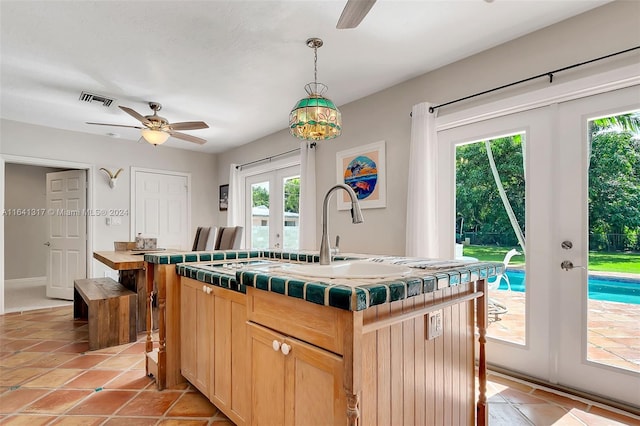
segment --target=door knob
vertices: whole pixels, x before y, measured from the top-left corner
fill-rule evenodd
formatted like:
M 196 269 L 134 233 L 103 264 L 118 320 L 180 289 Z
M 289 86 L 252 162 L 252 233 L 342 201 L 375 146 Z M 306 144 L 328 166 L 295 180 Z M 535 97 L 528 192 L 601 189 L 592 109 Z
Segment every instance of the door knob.
M 51 245 L 50 242 L 46 241 L 48 242 L 46 242 L 42 245 L 49 246 Z
M 571 269 L 575 269 L 577 268 L 582 269 L 586 269 L 586 267 L 582 266 L 575 266 L 572 261 L 567 260 L 565 260 L 561 262 L 561 268 L 565 270 L 565 271 L 569 271 Z
M 285 356 L 289 354 L 291 349 L 291 346 L 285 343 L 284 342 L 281 346 L 281 351 Z
M 280 348 L 281 343 L 276 340 L 273 340 L 272 345 L 272 347 L 274 351 L 278 351 Z

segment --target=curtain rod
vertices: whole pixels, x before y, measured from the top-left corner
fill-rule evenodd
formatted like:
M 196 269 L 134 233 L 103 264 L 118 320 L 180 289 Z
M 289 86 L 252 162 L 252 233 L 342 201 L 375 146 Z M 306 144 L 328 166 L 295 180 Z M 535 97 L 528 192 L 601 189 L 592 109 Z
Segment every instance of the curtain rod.
M 265 161 L 270 161 L 274 158 L 286 155 L 291 153 L 300 151 L 301 148 L 298 148 L 291 150 L 277 154 L 257 160 L 249 162 L 239 165 L 236 166 L 236 169 L 241 169 L 246 166 L 258 163 Z M 312 142 L 310 145 L 311 148 L 314 148 L 316 146 L 316 142 Z
M 554 74 L 560 72 L 588 64 L 605 59 L 622 54 L 630 52 L 634 50 L 640 49 L 640 46 L 636 46 L 631 48 L 610 54 L 586 61 L 550 71 L 511 83 L 494 88 L 461 98 L 428 108 L 430 113 L 434 113 L 436 109 L 446 106 L 472 98 L 489 93 L 526 82 L 543 77 L 549 77 L 549 83 L 552 83 Z

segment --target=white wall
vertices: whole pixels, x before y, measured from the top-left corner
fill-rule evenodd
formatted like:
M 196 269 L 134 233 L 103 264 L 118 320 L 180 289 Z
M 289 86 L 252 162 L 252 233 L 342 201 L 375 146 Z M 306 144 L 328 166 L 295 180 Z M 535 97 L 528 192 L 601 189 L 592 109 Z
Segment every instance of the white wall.
M 47 218 L 42 215 L 37 216 L 5 215 L 5 222 L 6 229 L 4 242 L 5 258 L 5 280 L 46 276 L 47 248 L 44 244 L 47 238 Z M 61 169 L 15 164 L 5 164 L 5 209 L 46 209 L 46 174 Z
M 0 120 L 0 135 L 0 154 L 7 156 L 29 157 L 87 164 L 93 166 L 91 180 L 93 184 L 92 200 L 94 209 L 130 209 L 130 168 L 135 167 L 192 173 L 192 213 L 191 224 L 194 229 L 202 224 L 216 224 L 217 216 L 217 190 L 216 155 L 165 147 L 158 147 L 131 141 L 54 129 L 6 120 Z M 113 241 L 128 241 L 130 237 L 129 217 L 123 217 L 122 225 L 107 226 L 104 218 L 96 218 L 93 222 L 93 246 L 89 251 L 113 250 Z M 124 169 L 118 179 L 116 188 L 111 189 L 108 184 L 108 177 L 99 170 L 100 166 L 111 170 Z M 94 261 L 92 276 L 102 276 L 105 269 L 99 262 Z M 5 228 L 5 237 L 9 237 Z
M 640 45 L 640 32 L 638 28 L 640 2 L 628 1 L 617 1 L 452 64 L 341 107 L 344 131 L 340 138 L 318 143 L 316 163 L 318 207 L 327 189 L 336 182 L 335 158 L 338 151 L 382 140 L 386 140 L 387 207 L 383 209 L 368 209 L 363 211 L 365 224 L 351 225 L 347 211 L 338 212 L 334 206 L 330 212 L 332 235 L 341 234 L 341 251 L 388 254 L 404 254 L 405 236 L 408 167 L 411 119 L 409 115 L 413 105 L 424 102 L 442 103 L 549 71 Z M 297 141 L 284 130 L 218 156 L 218 179 L 221 184 L 227 183 L 229 162 L 247 162 L 297 147 Z M 640 54 L 636 52 L 554 75 L 554 83 L 563 82 L 621 66 L 640 62 Z M 543 79 L 452 107 L 444 108 L 439 112 L 440 116 L 477 104 L 544 87 L 550 83 Z M 425 41 L 424 49 L 429 49 L 429 41 Z M 284 122 L 289 111 L 283 111 Z M 221 222 L 227 219 L 221 214 Z

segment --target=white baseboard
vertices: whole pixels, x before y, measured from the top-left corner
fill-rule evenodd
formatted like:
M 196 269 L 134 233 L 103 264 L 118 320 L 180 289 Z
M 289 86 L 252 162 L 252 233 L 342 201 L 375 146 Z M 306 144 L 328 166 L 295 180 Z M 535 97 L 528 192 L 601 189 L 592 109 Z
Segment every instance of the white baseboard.
M 42 277 L 35 277 L 14 279 L 4 280 L 5 289 L 7 289 L 22 287 L 28 287 L 45 286 L 47 282 L 47 277 L 46 276 Z

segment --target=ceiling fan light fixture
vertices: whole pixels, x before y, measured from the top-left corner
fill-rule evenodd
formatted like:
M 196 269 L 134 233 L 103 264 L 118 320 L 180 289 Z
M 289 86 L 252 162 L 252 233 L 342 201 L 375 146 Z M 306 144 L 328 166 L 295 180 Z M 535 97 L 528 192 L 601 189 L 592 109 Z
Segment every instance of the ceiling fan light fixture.
M 302 99 L 296 103 L 290 114 L 289 120 L 290 132 L 292 135 L 300 139 L 314 141 L 332 139 L 340 136 L 342 124 L 340 111 L 332 101 L 323 96 L 327 89 L 326 85 L 317 82 L 317 49 L 323 45 L 322 39 L 317 38 L 311 38 L 306 41 L 307 46 L 314 49 L 314 82 L 306 85 L 305 87 L 308 97 Z
M 143 138 L 149 143 L 155 145 L 160 145 L 166 142 L 170 135 L 163 131 L 159 130 L 147 129 L 143 129 L 141 132 Z

